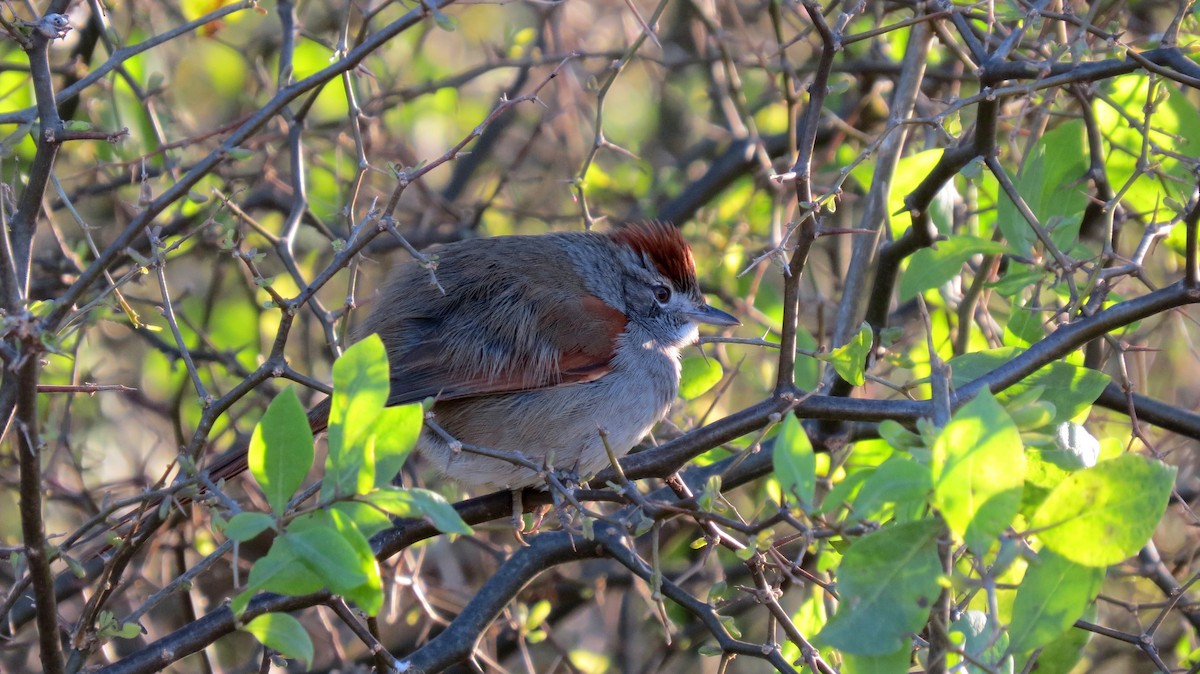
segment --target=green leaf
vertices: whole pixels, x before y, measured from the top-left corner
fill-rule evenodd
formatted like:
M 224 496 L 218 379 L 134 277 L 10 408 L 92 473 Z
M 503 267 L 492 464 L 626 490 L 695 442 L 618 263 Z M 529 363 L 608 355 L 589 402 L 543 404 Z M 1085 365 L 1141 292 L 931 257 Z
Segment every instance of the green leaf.
M 1059 638 L 1053 640 L 1039 651 L 1030 652 L 1029 656 L 1037 655 L 1036 670 L 1032 670 L 1027 664 L 1028 657 L 1020 656 L 1018 662 L 1020 672 L 1035 671 L 1040 674 L 1068 674 L 1076 669 L 1076 665 L 1080 662 L 1083 648 L 1090 640 L 1093 634 L 1091 631 L 1076 628 L 1068 630 Z M 1097 621 L 1098 610 L 1096 604 L 1092 602 L 1084 612 L 1082 619 L 1093 623 Z
M 336 594 L 343 594 L 367 582 L 368 576 L 354 547 L 335 529 L 321 526 L 296 531 L 290 530 L 280 539 L 287 541 L 302 564 L 324 581 L 326 587 Z
M 939 287 L 954 278 L 961 270 L 964 263 L 973 256 L 979 254 L 997 254 L 1005 252 L 1005 246 L 998 242 L 968 235 L 955 235 L 947 240 L 936 242 L 935 247 L 923 248 L 913 254 L 899 285 L 899 300 L 903 302 L 926 290 Z
M 352 521 L 362 534 L 369 538 L 379 532 L 392 527 L 392 519 L 385 513 L 366 503 L 355 501 L 338 501 L 330 509 L 339 511 Z
M 1176 468 L 1132 453 L 1117 458 L 1101 462 L 1092 468 L 1072 473 L 1050 493 L 1034 515 L 1031 525 L 1047 548 L 1070 560 L 1083 565 L 1104 567 L 1117 563 L 1133 555 L 1148 541 L 1164 512 L 1173 486 Z
M 1059 249 L 1070 248 L 1077 236 L 1080 216 L 1087 205 L 1087 197 L 1080 184 L 1088 168 L 1084 143 L 1084 129 L 1081 121 L 1072 121 L 1058 126 L 1044 135 L 1024 161 L 1022 171 L 1014 181 L 1014 186 L 1041 225 L 1051 233 L 1051 239 Z M 1002 189 L 997 207 L 997 222 L 1008 243 L 1019 253 L 1029 256 L 1038 240 L 1033 230 Z
M 869 519 L 878 515 L 879 508 L 886 503 L 925 502 L 933 488 L 930 468 L 903 456 L 895 456 L 882 463 L 865 482 L 854 503 L 855 520 Z
M 905 204 L 906 197 L 918 187 L 922 179 L 930 173 L 940 160 L 944 151 L 940 148 L 916 153 L 898 160 L 895 171 L 888 172 L 892 177 L 888 193 L 887 212 L 892 215 L 889 219 L 893 237 L 897 238 L 911 226 L 911 216 Z M 864 192 L 869 191 L 873 177 L 875 164 L 873 160 L 859 163 L 851 172 L 851 176 L 863 186 Z M 941 225 L 940 218 L 934 217 L 935 224 Z
M 374 460 L 375 486 L 380 487 L 389 485 L 401 469 L 415 447 L 421 432 L 424 416 L 424 410 L 420 402 L 406 405 L 385 408 L 379 413 L 374 429 L 376 440 L 374 446 Z
M 324 583 L 301 563 L 294 550 L 283 537 L 275 539 L 267 555 L 254 562 L 247 583 L 247 588 L 232 601 L 231 609 L 235 615 L 239 615 L 244 611 L 250 600 L 258 591 L 268 591 L 290 596 L 297 596 L 320 591 L 325 587 Z
M 353 520 L 343 510 L 331 509 L 329 513 L 334 526 L 343 539 L 353 548 L 358 557 L 358 568 L 364 572 L 366 579 L 363 583 L 342 593 L 345 598 L 353 602 L 362 610 L 371 616 L 376 616 L 382 607 L 383 598 L 382 583 L 379 566 L 369 542 L 364 534 L 358 529 Z
M 447 32 L 454 32 L 457 27 L 458 20 L 438 10 L 435 10 L 431 13 L 433 18 L 438 27 Z
M 241 512 L 230 519 L 224 530 L 224 534 L 231 539 L 241 542 L 250 540 L 274 526 L 275 522 L 274 518 L 264 513 L 250 512 Z
M 473 531 L 461 518 L 453 507 L 440 494 L 425 489 L 413 488 L 390 488 L 378 489 L 364 496 L 365 501 L 396 517 L 407 518 L 427 517 L 434 526 L 444 533 L 455 533 L 469 536 Z
M 952 531 L 963 539 L 975 553 L 984 554 L 996 538 L 1011 524 L 1019 509 L 1024 481 L 1025 459 L 1019 431 L 1008 415 L 991 394 L 985 390 L 957 411 L 933 444 L 933 465 L 934 501 Z
M 718 361 L 702 356 L 689 356 L 682 360 L 679 395 L 686 400 L 698 398 L 720 382 L 723 376 L 723 368 Z
M 837 571 L 840 600 L 837 612 L 821 632 L 819 639 L 852 655 L 887 655 L 909 646 L 911 636 L 920 631 L 940 590 L 941 565 L 937 553 L 937 539 L 943 527 L 940 522 L 928 519 L 891 526 L 864 536 L 848 548 Z
M 994 289 L 997 293 L 1005 297 L 1011 297 L 1039 282 L 1051 279 L 1053 274 L 1040 267 L 1026 268 L 1013 264 L 1005 275 L 997 281 L 985 284 L 986 287 Z
M 1010 652 L 1019 654 L 1050 644 L 1066 632 L 1083 613 L 1099 593 L 1105 574 L 1105 568 L 1077 564 L 1048 550 L 1043 550 L 1029 567 L 1016 593 L 1010 627 Z
M 878 425 L 878 431 L 881 438 L 894 448 L 903 450 L 924 446 L 921 436 L 905 428 L 895 420 L 885 419 Z
M 907 674 L 911 660 L 911 648 L 906 646 L 892 653 L 881 655 L 865 655 L 843 654 L 843 665 L 840 670 L 842 674 Z
M 254 151 L 245 148 L 237 147 L 227 150 L 227 156 L 232 159 L 239 160 L 249 159 L 255 155 Z
M 1105 141 L 1104 162 L 1110 184 L 1123 185 L 1131 181 L 1131 186 L 1124 192 L 1123 200 L 1133 211 L 1150 212 L 1161 208 L 1166 199 L 1172 198 L 1181 203 L 1187 203 L 1192 188 L 1189 163 L 1185 158 L 1195 151 L 1186 147 L 1192 139 L 1200 138 L 1200 115 L 1187 96 L 1173 92 L 1171 88 L 1158 84 L 1155 91 L 1166 93 L 1165 101 L 1157 101 L 1147 139 L 1140 124 L 1130 124 L 1129 119 L 1141 121 L 1146 116 L 1145 107 L 1150 99 L 1150 74 L 1140 72 L 1107 79 L 1102 86 L 1106 95 L 1096 97 L 1093 102 L 1093 109 L 1098 127 Z M 1141 149 L 1147 141 L 1161 148 L 1175 148 L 1174 153 L 1154 152 L 1152 157 L 1156 170 L 1147 172 L 1141 164 Z
M 1047 316 L 1045 312 L 1031 310 L 1014 301 L 1011 308 L 1009 319 L 1005 325 L 1004 342 L 1006 346 L 1025 348 L 1041 340 L 1045 334 L 1044 322 Z
M 1032 388 L 1040 386 L 1045 389 L 1040 398 L 1055 405 L 1055 416 L 1052 423 L 1059 424 L 1072 420 L 1089 407 L 1098 397 L 1110 380 L 1109 376 L 1099 371 L 1062 362 L 1052 362 L 995 396 L 1002 404 L 1021 395 Z M 1022 349 L 1007 347 L 965 354 L 949 360 L 952 371 L 952 385 L 957 388 L 1011 361 L 1022 353 Z
M 866 363 L 866 358 L 870 353 L 872 345 L 873 334 L 869 325 L 863 322 L 854 337 L 846 344 L 820 357 L 832 365 L 837 373 L 849 383 L 855 386 L 862 386 L 865 382 L 864 374 Z
M 776 439 L 773 454 L 774 471 L 784 494 L 797 500 L 803 507 L 811 504 L 814 496 L 816 483 L 816 460 L 813 448 L 807 434 L 794 415 L 789 413 L 782 422 L 780 431 Z
M 390 372 L 385 349 L 378 335 L 372 335 L 350 347 L 333 365 L 334 390 L 330 410 L 328 438 L 329 452 L 326 464 L 326 475 L 322 487 L 322 498 L 327 501 L 334 494 L 363 493 L 375 484 L 374 464 L 365 456 L 369 438 L 376 433 L 376 422 L 384 408 L 390 392 Z
M 309 426 L 306 413 L 294 390 L 290 388 L 280 393 L 271 403 L 256 427 L 252 436 L 248 453 L 249 470 L 263 490 L 272 511 L 279 515 L 283 515 L 289 500 L 302 483 L 312 465 L 314 456 L 314 438 Z
M 301 660 L 307 669 L 311 665 L 314 653 L 313 645 L 309 636 L 299 621 L 290 615 L 281 613 L 267 613 L 254 618 L 240 629 L 255 636 L 259 642 L 289 658 Z

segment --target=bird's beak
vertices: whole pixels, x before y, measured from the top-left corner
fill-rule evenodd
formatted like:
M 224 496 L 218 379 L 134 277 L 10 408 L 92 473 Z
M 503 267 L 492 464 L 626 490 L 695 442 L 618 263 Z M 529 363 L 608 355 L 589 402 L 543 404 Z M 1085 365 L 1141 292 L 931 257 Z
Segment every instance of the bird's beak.
M 734 326 L 741 325 L 740 320 L 730 314 L 705 304 L 698 307 L 694 310 L 688 312 L 688 317 L 697 322 L 717 326 Z

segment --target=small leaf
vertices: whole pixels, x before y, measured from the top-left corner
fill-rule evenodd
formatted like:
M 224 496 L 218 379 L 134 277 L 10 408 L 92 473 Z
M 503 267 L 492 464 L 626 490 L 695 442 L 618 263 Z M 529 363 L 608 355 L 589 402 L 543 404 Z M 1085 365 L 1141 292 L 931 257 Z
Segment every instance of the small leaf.
M 255 153 L 251 150 L 239 147 L 235 147 L 227 150 L 227 156 L 235 160 L 244 160 L 253 157 Z
M 781 429 L 776 439 L 773 454 L 774 471 L 784 494 L 798 500 L 803 507 L 811 504 L 814 496 L 816 483 L 816 460 L 813 448 L 807 434 L 794 415 L 789 413 L 782 422 Z
M 424 418 L 424 410 L 420 402 L 382 409 L 375 422 L 374 469 L 375 477 L 374 486 L 383 487 L 390 485 L 415 447 L 421 432 Z
M 820 633 L 819 640 L 853 655 L 884 656 L 908 647 L 912 635 L 920 631 L 940 590 L 941 565 L 937 553 L 937 540 L 943 526 L 936 520 L 928 519 L 891 526 L 869 534 L 854 542 L 845 553 L 837 573 L 840 598 L 838 610 Z
M 358 552 L 335 529 L 323 527 L 314 527 L 300 531 L 288 531 L 281 539 L 287 541 L 302 564 L 324 581 L 325 585 L 335 594 L 343 594 L 366 582 L 368 577 L 361 567 Z
M 376 434 L 375 424 L 386 404 L 390 391 L 389 367 L 384 346 L 378 335 L 372 334 L 346 350 L 333 366 L 334 389 L 330 409 L 328 437 L 329 451 L 326 463 L 326 473 L 322 487 L 322 499 L 327 501 L 337 494 L 361 493 L 375 483 L 374 465 L 365 457 L 369 437 Z M 371 480 L 364 480 L 369 471 Z
M 248 456 L 248 463 L 250 471 L 263 490 L 272 509 L 277 515 L 282 515 L 286 509 L 288 501 L 298 488 L 312 466 L 314 455 L 314 442 L 305 411 L 294 390 L 289 388 L 280 393 L 271 403 L 256 427 L 251 439 Z
M 971 664 L 964 667 L 954 667 L 952 671 L 968 674 L 985 674 L 985 672 L 1011 674 L 1013 670 L 1011 658 L 1004 656 L 1009 640 L 1007 634 L 993 628 L 986 613 L 976 610 L 968 610 L 952 623 L 950 630 L 951 635 L 961 635 L 960 649 L 970 658 L 969 663 L 982 663 L 991 666 L 986 668 Z
M 433 18 L 438 27 L 447 32 L 454 32 L 457 27 L 457 20 L 438 10 L 435 10 L 431 13 Z
M 1048 548 L 1070 560 L 1083 565 L 1104 567 L 1117 563 L 1135 554 L 1149 539 L 1166 509 L 1167 502 L 1174 484 L 1176 469 L 1161 462 L 1133 454 L 1125 454 L 1087 469 L 1072 473 L 1047 496 L 1033 517 L 1031 525 Z
M 346 513 L 339 509 L 332 509 L 328 511 L 333 524 L 339 534 L 355 551 L 358 557 L 358 568 L 366 575 L 366 580 L 361 584 L 342 593 L 345 598 L 353 602 L 368 615 L 376 616 L 382 607 L 383 597 L 381 576 L 378 563 L 368 540 Z
M 968 235 L 955 235 L 947 240 L 937 242 L 936 247 L 921 248 L 913 254 L 899 285 L 899 301 L 906 301 L 926 290 L 939 287 L 949 281 L 960 272 L 963 265 L 968 259 L 977 254 L 998 254 L 1005 251 L 1005 246 L 1001 243 Z
M 843 654 L 843 666 L 840 671 L 843 674 L 902 674 L 908 672 L 911 659 L 911 648 L 905 647 L 894 652 L 881 655 L 865 655 Z
M 1084 612 L 1099 592 L 1106 572 L 1105 568 L 1077 564 L 1048 550 L 1041 550 L 1035 563 L 1031 564 L 1017 590 L 1009 633 L 1011 642 L 1009 651 L 1020 654 L 1047 645 L 1063 635 Z
M 963 539 L 975 553 L 984 554 L 996 538 L 1011 524 L 1019 509 L 1024 481 L 1025 459 L 1019 431 L 1013 421 L 987 389 L 957 411 L 933 444 L 934 501 L 952 531 Z
M 427 517 L 434 526 L 444 533 L 456 533 L 468 536 L 474 532 L 461 518 L 453 507 L 439 493 L 417 488 L 398 488 L 390 487 L 377 490 L 363 496 L 365 501 L 396 517 L 408 518 Z
M 714 359 L 698 356 L 690 356 L 682 360 L 679 395 L 686 400 L 691 400 L 699 397 L 708 391 L 721 381 L 723 374 L 723 369 L 720 363 Z
M 281 613 L 266 613 L 255 618 L 240 629 L 253 635 L 265 646 L 279 652 L 289 658 L 301 660 L 307 669 L 311 665 L 314 653 L 313 645 L 309 636 L 299 621 L 290 615 Z
M 250 540 L 274 526 L 275 519 L 264 513 L 250 512 L 242 512 L 232 517 L 224 528 L 224 533 L 228 538 L 241 542 Z
M 895 420 L 885 419 L 878 425 L 878 431 L 881 438 L 894 448 L 902 450 L 925 446 L 921 436 L 905 428 Z
M 859 520 L 871 518 L 877 514 L 880 507 L 886 503 L 925 502 L 933 488 L 930 468 L 903 456 L 894 456 L 880 465 L 864 483 L 854 503 L 854 519 Z
M 849 383 L 855 386 L 862 386 L 865 382 L 865 374 L 866 359 L 871 350 L 873 334 L 869 325 L 865 322 L 860 325 L 859 332 L 846 344 L 821 357 L 830 363 L 841 377 Z
M 1053 423 L 1059 424 L 1076 418 L 1096 400 L 1110 381 L 1110 377 L 1102 372 L 1059 361 L 1041 368 L 996 396 L 1002 404 L 1021 396 L 1031 388 L 1040 387 L 1045 388 L 1039 399 L 1052 403 L 1056 408 Z M 954 358 L 949 361 L 953 373 L 952 381 L 953 387 L 961 387 L 973 380 L 1015 359 L 1022 353 L 1022 349 L 1006 347 L 992 350 L 969 353 Z
M 234 598 L 230 608 L 235 615 L 240 615 L 246 608 L 251 598 L 259 591 L 267 591 L 292 596 L 307 594 L 319 591 L 325 587 L 323 581 L 301 564 L 294 550 L 283 537 L 275 539 L 267 555 L 254 562 L 249 577 L 246 590 Z

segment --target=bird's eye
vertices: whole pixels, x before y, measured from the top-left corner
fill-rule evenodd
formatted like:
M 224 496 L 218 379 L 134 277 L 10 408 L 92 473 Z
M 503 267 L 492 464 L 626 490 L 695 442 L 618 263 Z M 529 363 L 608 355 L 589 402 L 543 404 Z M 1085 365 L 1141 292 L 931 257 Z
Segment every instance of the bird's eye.
M 661 304 L 669 302 L 671 295 L 671 289 L 664 285 L 655 285 L 652 290 L 656 301 Z

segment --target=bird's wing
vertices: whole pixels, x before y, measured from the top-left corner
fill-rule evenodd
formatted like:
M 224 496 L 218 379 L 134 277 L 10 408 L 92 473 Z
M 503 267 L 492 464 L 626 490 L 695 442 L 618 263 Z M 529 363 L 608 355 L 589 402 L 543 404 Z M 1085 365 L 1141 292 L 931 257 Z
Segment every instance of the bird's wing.
M 438 332 L 412 344 L 392 364 L 392 386 L 388 405 L 398 405 L 434 397 L 440 400 L 453 400 L 485 395 L 529 390 L 594 381 L 611 371 L 617 338 L 626 328 L 626 317 L 595 296 L 585 295 L 574 306 L 561 302 L 536 319 L 537 326 L 528 340 L 524 334 L 496 331 L 488 338 L 471 341 L 478 354 L 454 346 L 455 335 Z M 479 325 L 476 329 L 487 330 L 489 326 Z

